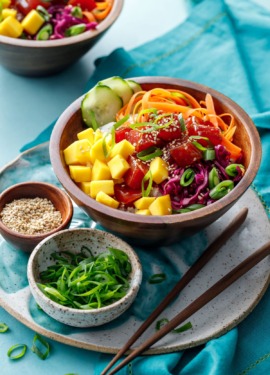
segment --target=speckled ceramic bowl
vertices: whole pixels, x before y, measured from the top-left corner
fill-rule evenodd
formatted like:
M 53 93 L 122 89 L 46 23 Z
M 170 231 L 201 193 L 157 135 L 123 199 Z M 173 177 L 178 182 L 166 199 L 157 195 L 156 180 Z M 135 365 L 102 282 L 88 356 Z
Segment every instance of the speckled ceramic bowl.
M 132 248 L 125 242 L 113 235 L 100 230 L 83 228 L 65 230 L 49 237 L 36 246 L 29 259 L 27 270 L 27 275 L 31 292 L 38 305 L 50 316 L 56 320 L 73 327 L 90 327 L 102 325 L 115 319 L 128 309 L 136 297 L 142 280 L 142 268 L 138 257 Z M 94 256 L 106 251 L 109 246 L 122 250 L 127 254 L 130 260 L 132 268 L 130 276 L 130 286 L 128 292 L 123 298 L 108 306 L 99 309 L 85 310 L 77 309 L 63 306 L 51 300 L 41 291 L 37 285 L 40 280 L 39 276 L 40 272 L 46 270 L 48 266 L 55 263 L 51 256 L 52 252 L 65 250 L 78 254 L 83 246 L 85 246 L 91 250 Z

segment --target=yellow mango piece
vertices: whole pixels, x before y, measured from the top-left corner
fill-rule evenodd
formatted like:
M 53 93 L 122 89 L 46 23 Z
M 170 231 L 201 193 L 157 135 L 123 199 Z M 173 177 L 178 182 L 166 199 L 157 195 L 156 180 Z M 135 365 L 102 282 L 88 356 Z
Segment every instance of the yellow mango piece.
M 134 202 L 134 206 L 139 210 L 143 210 L 148 209 L 150 205 L 155 199 L 155 197 L 144 197 L 140 198 Z
M 104 136 L 104 135 L 100 129 L 97 129 L 94 133 L 94 143 L 98 141 L 98 140 L 103 138 Z
M 92 128 L 88 128 L 82 131 L 77 134 L 77 137 L 80 141 L 81 139 L 85 139 L 89 140 L 90 144 L 92 145 L 94 144 L 94 140 L 95 136 L 94 131 Z
M 105 138 L 105 141 L 104 138 L 101 138 L 97 140 L 92 147 L 90 153 L 90 159 L 93 165 L 96 159 L 98 159 L 105 162 L 107 158 L 105 154 L 104 153 L 104 149 L 105 147 L 109 155 L 110 147 L 107 142 Z
M 126 160 L 120 155 L 117 155 L 107 163 L 111 173 L 113 179 L 118 179 L 122 178 L 125 173 L 130 167 L 130 166 Z
M 1 22 L 0 23 L 0 35 L 6 36 L 9 37 L 17 38 L 22 34 L 23 30 L 23 28 L 21 24 L 17 19 L 12 16 L 9 16 L 6 18 Z
M 17 14 L 17 11 L 14 9 L 9 8 L 5 8 L 4 10 L 3 8 L 1 15 L 2 13 L 2 18 L 4 19 L 10 16 L 14 17 L 15 18 Z
M 110 196 L 114 195 L 114 184 L 112 180 L 100 180 L 96 181 L 91 181 L 90 184 L 90 196 L 95 199 L 98 193 L 101 191 L 105 193 Z
M 70 165 L 69 168 L 71 178 L 76 182 L 83 182 L 90 181 L 91 179 L 91 167 L 85 166 L 74 165 Z
M 142 209 L 138 210 L 134 213 L 136 214 L 148 216 L 152 214 L 151 213 L 149 209 Z
M 1 0 L 0 3 L 3 9 L 8 8 L 9 8 L 11 4 L 11 0 Z
M 110 154 L 110 158 L 112 158 L 118 154 L 122 156 L 125 159 L 129 158 L 127 157 L 133 154 L 135 150 L 135 148 L 130 142 L 125 139 L 117 143 L 116 143 L 112 149 Z
M 118 207 L 120 203 L 116 200 L 108 195 L 102 191 L 98 192 L 96 197 L 96 201 L 110 207 L 114 208 L 118 208 Z
M 96 159 L 93 166 L 92 171 L 92 180 L 108 180 L 112 178 L 110 170 L 107 164 L 103 162 L 98 159 Z
M 163 196 L 157 197 L 154 201 L 149 207 L 149 211 L 150 211 L 152 215 L 168 215 L 172 214 L 172 209 L 170 195 L 165 195 Z
M 88 182 L 82 182 L 78 183 L 79 188 L 85 193 L 88 195 L 90 195 L 90 181 L 86 181 Z
M 85 164 L 90 161 L 90 153 L 91 145 L 88 139 L 83 139 L 74 142 L 63 151 L 66 164 L 68 165 Z
M 157 157 L 153 159 L 150 164 L 150 170 L 152 174 L 153 181 L 158 184 L 159 184 L 163 181 L 168 178 L 168 173 L 169 167 L 167 163 L 161 158 L 159 157 Z
M 24 30 L 31 35 L 33 35 L 37 33 L 37 32 L 40 28 L 45 22 L 45 20 L 36 10 L 32 9 L 25 17 L 22 21 L 21 23 L 23 27 Z

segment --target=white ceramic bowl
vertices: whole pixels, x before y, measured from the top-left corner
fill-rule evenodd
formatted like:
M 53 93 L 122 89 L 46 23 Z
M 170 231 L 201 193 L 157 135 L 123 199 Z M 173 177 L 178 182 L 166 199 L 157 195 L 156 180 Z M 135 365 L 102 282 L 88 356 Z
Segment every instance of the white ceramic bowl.
M 75 229 L 70 229 L 62 231 L 48 237 L 38 244 L 30 256 L 28 264 L 27 273 L 30 289 L 33 296 L 39 306 L 50 316 L 56 320 L 70 326 L 77 327 L 90 327 L 102 325 L 111 321 L 119 316 L 128 309 L 134 300 L 138 292 L 142 278 L 142 268 L 138 257 L 134 251 L 128 244 L 112 234 L 100 230 L 85 228 L 79 228 Z M 56 263 L 51 257 L 52 252 L 66 250 L 73 253 L 79 253 L 82 246 L 86 246 L 92 250 L 94 256 L 103 252 L 109 247 L 114 247 L 123 251 L 127 254 L 130 260 L 132 268 L 130 279 L 130 287 L 127 293 L 123 298 L 108 306 L 99 309 L 85 310 L 77 309 L 63 306 L 49 299 L 37 286 L 37 282 L 40 282 L 39 276 L 40 272 L 46 270 L 48 266 Z

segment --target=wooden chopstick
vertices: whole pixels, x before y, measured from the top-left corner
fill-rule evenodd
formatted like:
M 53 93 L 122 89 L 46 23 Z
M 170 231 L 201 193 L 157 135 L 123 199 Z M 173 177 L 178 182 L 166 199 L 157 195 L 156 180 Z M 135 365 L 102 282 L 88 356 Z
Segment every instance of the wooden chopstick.
M 270 255 L 270 241 L 269 241 L 234 268 L 205 292 L 192 302 L 169 322 L 137 348 L 131 351 L 131 353 L 118 365 L 107 375 L 113 375 L 133 359 L 138 356 L 183 322 L 209 302 L 237 280 L 267 256 Z
M 227 227 L 208 247 L 193 266 L 189 268 L 189 269 L 177 283 L 174 287 L 158 306 L 144 322 L 134 334 L 126 343 L 117 353 L 112 360 L 102 372 L 101 375 L 105 375 L 108 371 L 116 362 L 131 346 L 144 332 L 150 325 L 161 313 L 169 304 L 183 289 L 195 276 L 217 252 L 244 222 L 247 216 L 248 212 L 248 208 L 243 208 L 236 216 Z

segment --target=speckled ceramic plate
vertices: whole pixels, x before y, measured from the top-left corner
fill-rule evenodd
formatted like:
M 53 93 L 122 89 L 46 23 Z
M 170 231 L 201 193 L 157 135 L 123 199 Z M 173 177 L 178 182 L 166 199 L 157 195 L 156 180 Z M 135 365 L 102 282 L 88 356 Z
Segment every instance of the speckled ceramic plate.
M 135 248 L 143 266 L 143 282 L 134 304 L 118 319 L 100 327 L 84 329 L 73 328 L 57 322 L 38 309 L 31 295 L 27 281 L 26 268 L 29 255 L 13 249 L 0 237 L 0 305 L 21 322 L 35 331 L 52 339 L 74 346 L 107 353 L 114 353 L 121 348 L 130 336 L 140 325 L 158 303 L 168 292 L 180 277 L 244 205 L 249 208 L 249 214 L 245 223 L 208 264 L 183 291 L 179 297 L 161 316 L 169 319 L 256 249 L 266 242 L 270 240 L 270 224 L 261 202 L 253 190 L 249 189 L 239 201 L 220 219 L 203 231 L 192 237 L 172 246 L 167 246 L 145 250 L 141 248 Z M 269 256 L 261 262 L 221 294 L 190 318 L 193 328 L 181 334 L 169 334 L 153 346 L 147 353 L 163 353 L 177 351 L 204 343 L 227 332 L 238 324 L 250 313 L 260 300 L 269 284 L 270 278 L 270 261 Z M 40 180 L 58 184 L 50 163 L 47 142 L 22 154 L 0 172 L 0 191 L 15 183 L 30 180 Z M 82 212 L 79 208 L 75 206 L 74 215 L 71 227 L 99 227 Z M 163 272 L 168 276 L 162 284 L 151 284 L 147 281 L 152 274 Z M 137 343 L 140 343 L 155 330 L 154 326 L 148 330 Z

